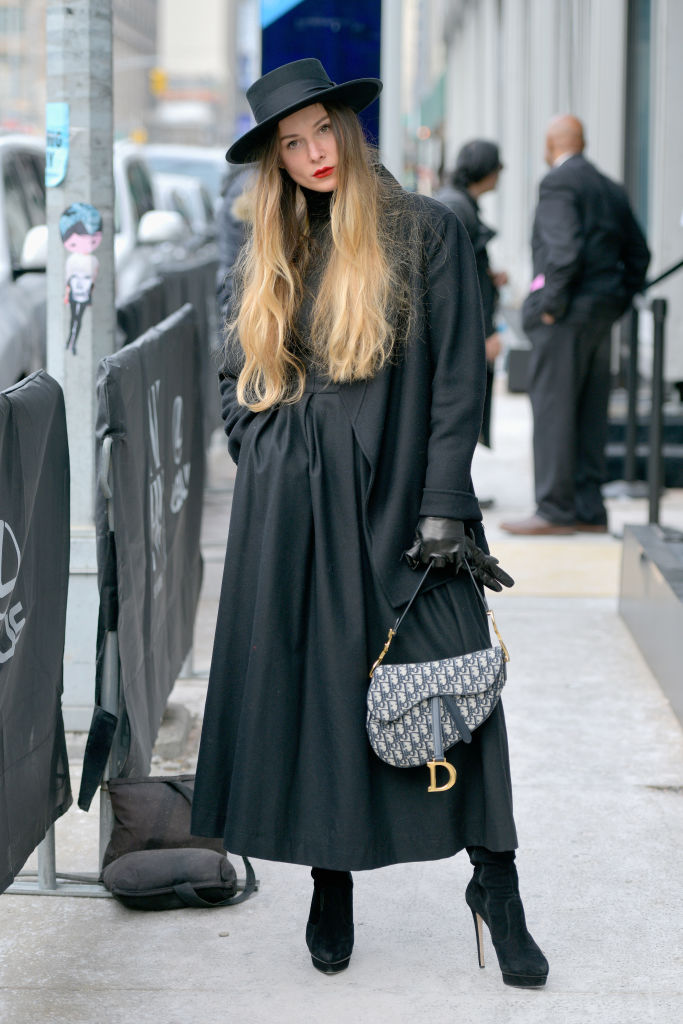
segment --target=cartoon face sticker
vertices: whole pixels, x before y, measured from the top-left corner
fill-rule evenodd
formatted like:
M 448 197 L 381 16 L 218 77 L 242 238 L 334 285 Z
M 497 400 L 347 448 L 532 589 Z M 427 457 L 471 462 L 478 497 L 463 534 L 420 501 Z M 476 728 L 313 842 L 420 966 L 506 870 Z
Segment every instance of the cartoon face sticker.
M 71 306 L 71 321 L 66 347 L 76 354 L 76 344 L 85 310 L 92 301 L 92 295 L 99 268 L 99 262 L 93 254 L 102 241 L 102 218 L 98 210 L 90 204 L 78 202 L 69 206 L 60 217 L 59 226 L 64 247 L 70 255 L 66 262 L 66 285 L 64 302 Z

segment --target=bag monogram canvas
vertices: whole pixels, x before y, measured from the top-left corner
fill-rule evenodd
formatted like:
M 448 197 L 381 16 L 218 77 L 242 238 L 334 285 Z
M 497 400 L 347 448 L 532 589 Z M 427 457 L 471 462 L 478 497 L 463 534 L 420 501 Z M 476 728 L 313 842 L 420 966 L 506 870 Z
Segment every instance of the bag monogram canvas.
M 428 574 L 427 569 L 413 597 L 389 634 L 385 647 L 371 671 L 371 682 L 368 690 L 366 727 L 371 746 L 379 758 L 394 767 L 414 767 L 427 765 L 430 772 L 429 792 L 443 792 L 456 782 L 455 768 L 445 760 L 445 752 L 458 742 L 471 742 L 472 732 L 486 720 L 495 708 L 506 680 L 506 665 L 509 657 L 485 600 L 475 583 L 475 590 L 490 617 L 501 645 L 435 661 L 398 664 L 382 664 L 383 659 L 398 628 Z M 447 770 L 450 780 L 442 786 L 436 786 L 436 769 L 439 765 Z

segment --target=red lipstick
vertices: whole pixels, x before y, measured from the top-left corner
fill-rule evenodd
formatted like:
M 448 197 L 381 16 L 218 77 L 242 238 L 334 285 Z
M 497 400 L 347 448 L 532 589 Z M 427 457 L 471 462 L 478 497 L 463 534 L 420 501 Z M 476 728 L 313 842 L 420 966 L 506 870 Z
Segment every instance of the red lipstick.
M 328 166 L 320 168 L 314 172 L 314 176 L 318 178 L 326 177 L 333 173 L 334 169 L 333 167 L 326 167 Z

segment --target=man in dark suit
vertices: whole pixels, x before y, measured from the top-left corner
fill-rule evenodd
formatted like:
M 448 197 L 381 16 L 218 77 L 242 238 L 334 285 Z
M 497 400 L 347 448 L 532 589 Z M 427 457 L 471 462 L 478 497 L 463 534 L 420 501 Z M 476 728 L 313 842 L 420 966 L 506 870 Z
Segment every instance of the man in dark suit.
M 533 275 L 532 289 L 523 307 L 523 325 L 531 343 L 529 395 L 532 403 L 536 512 L 526 519 L 500 524 L 509 533 L 526 535 L 565 534 L 581 531 L 606 532 L 607 516 L 600 489 L 605 479 L 605 453 L 610 375 L 610 338 L 612 324 L 626 311 L 635 293 L 642 289 L 650 255 L 623 188 L 602 174 L 582 155 L 585 143 L 581 121 L 568 114 L 551 120 L 546 139 L 546 161 L 552 169 L 541 181 L 532 235 Z

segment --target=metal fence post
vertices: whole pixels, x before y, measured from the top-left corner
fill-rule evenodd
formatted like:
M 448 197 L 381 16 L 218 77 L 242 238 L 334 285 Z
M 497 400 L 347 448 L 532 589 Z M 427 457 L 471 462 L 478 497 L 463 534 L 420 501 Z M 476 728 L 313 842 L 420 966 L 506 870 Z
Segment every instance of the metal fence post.
M 53 823 L 48 830 L 43 841 L 39 844 L 37 852 L 38 861 L 37 877 L 39 890 L 57 890 L 56 861 L 55 836 L 55 828 Z
M 638 384 L 639 312 L 635 305 L 631 307 L 630 318 L 629 346 L 627 368 L 627 413 L 625 439 L 624 479 L 626 483 L 633 483 L 636 479 L 637 412 Z
M 662 424 L 664 353 L 665 323 L 667 311 L 667 301 L 661 297 L 651 302 L 654 321 L 654 336 L 652 382 L 652 402 L 649 438 L 648 482 L 649 488 L 649 524 L 658 524 L 660 496 L 663 483 Z

